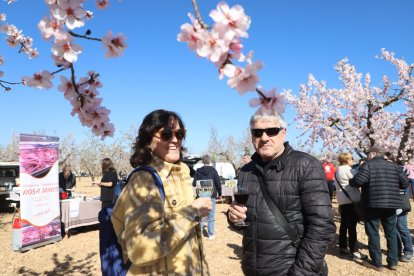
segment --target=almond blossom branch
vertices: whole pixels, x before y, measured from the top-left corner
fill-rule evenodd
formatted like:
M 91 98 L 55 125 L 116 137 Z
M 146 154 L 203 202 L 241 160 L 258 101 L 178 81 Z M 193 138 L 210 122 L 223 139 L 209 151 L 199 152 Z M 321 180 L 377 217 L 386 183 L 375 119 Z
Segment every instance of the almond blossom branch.
M 405 119 L 405 124 L 403 130 L 403 132 L 399 147 L 398 149 L 397 160 L 401 160 L 402 158 L 402 153 L 406 147 L 409 140 L 409 135 L 414 124 L 414 118 L 410 117 Z M 412 147 L 411 149 L 408 149 L 407 154 L 412 156 L 413 152 L 413 151 Z
M 84 96 L 79 92 L 79 88 L 77 84 L 76 83 L 75 76 L 75 72 L 73 64 L 70 64 L 69 68 L 71 69 L 71 82 L 74 90 L 77 95 L 78 95 L 77 99 L 81 104 L 82 107 L 84 104 Z
M 196 0 L 192 0 L 193 8 L 194 6 L 194 12 L 195 10 L 197 20 L 203 29 L 208 29 L 209 27 L 208 25 L 204 23 L 201 17 L 200 10 L 199 12 L 198 6 Z
M 101 43 L 102 39 L 98 38 L 90 37 L 86 35 L 83 35 L 77 34 L 72 31 L 68 31 L 68 33 L 72 35 L 74 37 L 82 38 L 90 40 L 100 41 Z
M 63 67 L 65 68 L 58 69 L 58 70 L 51 73 L 49 74 L 54 75 L 68 69 L 67 67 Z
M 21 82 L 10 82 L 2 80 L 0 80 L 0 83 L 4 83 L 8 84 L 15 85 L 21 84 Z
M 398 101 L 403 94 L 404 96 L 406 84 L 407 85 L 408 85 L 410 81 L 410 77 L 411 77 L 413 72 L 414 66 L 410 66 L 410 68 L 408 74 L 409 77 L 406 79 L 405 84 L 399 91 L 399 93 L 390 99 L 384 102 L 383 102 L 381 106 L 377 106 L 373 111 L 374 112 L 376 112 L 392 104 L 393 103 Z

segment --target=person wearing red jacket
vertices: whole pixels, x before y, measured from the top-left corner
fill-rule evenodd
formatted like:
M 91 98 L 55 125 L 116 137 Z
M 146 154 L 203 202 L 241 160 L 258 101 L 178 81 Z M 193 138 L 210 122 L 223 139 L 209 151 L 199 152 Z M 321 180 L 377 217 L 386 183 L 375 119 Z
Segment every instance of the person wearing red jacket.
M 327 160 L 323 163 L 323 166 L 325 173 L 327 181 L 328 188 L 331 201 L 332 201 L 334 191 L 335 187 L 334 182 L 336 170 L 335 166 Z

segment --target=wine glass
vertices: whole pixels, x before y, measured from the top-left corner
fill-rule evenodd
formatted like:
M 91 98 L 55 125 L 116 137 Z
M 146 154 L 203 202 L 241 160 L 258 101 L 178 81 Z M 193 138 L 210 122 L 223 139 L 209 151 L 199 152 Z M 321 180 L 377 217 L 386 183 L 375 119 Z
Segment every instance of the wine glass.
M 212 196 L 214 184 L 212 179 L 208 179 L 204 180 L 197 180 L 196 183 L 196 193 L 198 197 L 205 197 L 209 198 Z
M 213 191 L 214 184 L 212 179 L 208 179 L 204 180 L 197 180 L 196 183 L 196 193 L 198 197 L 205 198 L 211 198 Z M 202 229 L 203 224 L 208 222 L 208 217 L 204 217 L 201 221 L 201 229 Z
M 235 186 L 231 189 L 233 189 L 233 195 L 236 202 L 237 203 L 241 205 L 243 205 L 247 202 L 249 195 L 247 187 L 239 186 Z M 238 226 L 248 226 L 248 222 L 247 224 L 243 218 L 242 220 L 235 222 L 235 225 Z

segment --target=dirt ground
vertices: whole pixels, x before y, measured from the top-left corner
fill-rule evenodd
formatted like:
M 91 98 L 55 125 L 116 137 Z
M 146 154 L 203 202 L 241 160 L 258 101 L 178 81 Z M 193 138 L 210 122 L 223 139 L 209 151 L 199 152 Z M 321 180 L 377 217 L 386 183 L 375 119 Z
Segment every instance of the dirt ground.
M 0 274 L 5 276 L 16 275 L 100 275 L 99 244 L 99 235 L 97 226 L 80 227 L 69 237 L 65 235 L 61 241 L 21 253 L 12 251 L 11 247 L 12 231 L 11 219 L 13 213 L 0 213 Z M 212 242 L 205 237 L 204 246 L 212 276 L 220 275 L 233 276 L 243 275 L 240 266 L 240 259 L 242 234 L 229 229 L 225 216 L 225 212 L 228 208 L 228 204 L 218 204 L 216 215 L 216 238 Z M 414 262 L 408 263 L 399 263 L 398 271 L 391 271 L 385 268 L 381 274 L 371 269 L 366 268 L 361 265 L 339 255 L 337 240 L 331 247 L 326 257 L 330 275 L 414 275 Z M 90 196 L 99 195 L 99 188 L 92 186 L 91 180 L 85 178 L 78 182 L 76 193 L 84 193 Z M 361 250 L 364 254 L 368 254 L 367 245 L 367 238 L 364 232 L 363 225 L 358 224 L 358 234 Z M 414 234 L 414 215 L 409 213 L 409 227 Z M 385 241 L 382 234 L 381 245 L 385 249 Z M 339 219 L 336 214 L 335 221 L 338 227 Z M 385 258 L 383 254 L 383 263 L 386 264 Z M 334 209 L 338 210 L 335 202 Z

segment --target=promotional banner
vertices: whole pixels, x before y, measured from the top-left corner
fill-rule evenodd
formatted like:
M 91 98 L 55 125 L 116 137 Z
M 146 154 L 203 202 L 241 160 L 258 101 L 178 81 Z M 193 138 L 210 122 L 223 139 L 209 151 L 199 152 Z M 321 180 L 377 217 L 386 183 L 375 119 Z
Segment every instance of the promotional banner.
M 21 236 L 21 251 L 47 244 L 61 239 L 60 205 L 59 201 L 58 168 L 59 153 L 58 149 L 59 143 L 59 138 L 50 136 L 27 134 L 20 134 L 20 179 L 21 183 L 20 200 Z

